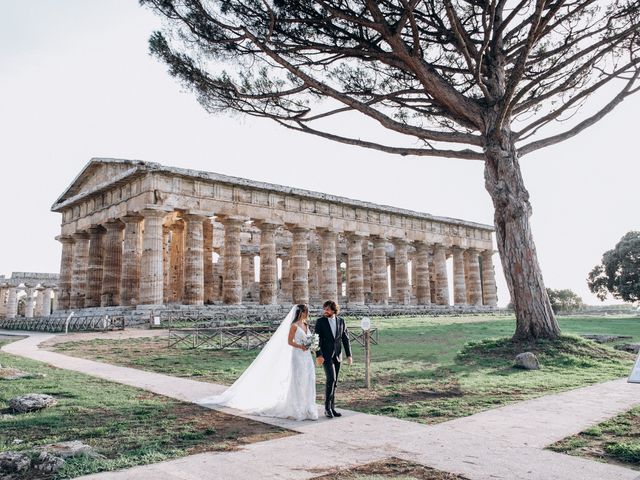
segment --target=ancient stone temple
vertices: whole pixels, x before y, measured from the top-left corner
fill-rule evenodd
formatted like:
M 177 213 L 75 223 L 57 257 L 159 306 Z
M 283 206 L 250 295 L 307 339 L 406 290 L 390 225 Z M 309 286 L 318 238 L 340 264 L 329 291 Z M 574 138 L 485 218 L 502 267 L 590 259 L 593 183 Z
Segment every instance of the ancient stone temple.
M 10 278 L 0 274 L 0 318 L 12 319 L 20 316 L 28 318 L 49 316 L 56 308 L 57 296 L 58 274 L 48 273 L 22 272 L 12 272 Z
M 90 161 L 51 208 L 62 215 L 61 235 L 57 238 L 62 246 L 58 306 L 60 310 L 115 306 L 160 308 L 175 305 L 267 305 L 301 303 L 321 304 L 324 299 L 335 299 L 347 306 L 376 306 L 380 309 L 391 308 L 469 306 L 481 309 L 496 307 L 496 299 L 491 226 L 369 203 L 320 193 L 211 173 L 163 166 L 152 162 L 97 158 Z M 447 261 L 452 258 L 453 292 L 449 291 Z

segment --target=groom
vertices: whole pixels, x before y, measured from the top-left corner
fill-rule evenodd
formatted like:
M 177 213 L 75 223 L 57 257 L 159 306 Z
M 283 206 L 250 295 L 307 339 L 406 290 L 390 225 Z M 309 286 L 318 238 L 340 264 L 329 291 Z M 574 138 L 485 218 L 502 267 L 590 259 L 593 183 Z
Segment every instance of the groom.
M 338 316 L 339 308 L 334 301 L 329 300 L 323 304 L 324 316 L 319 318 L 316 322 L 315 332 L 319 337 L 319 348 L 317 352 L 317 365 L 323 365 L 326 376 L 325 405 L 325 416 L 329 418 L 339 417 L 343 415 L 335 410 L 335 393 L 342 357 L 342 352 L 341 348 L 343 345 L 349 365 L 352 365 L 352 360 L 350 344 L 348 333 L 344 320 Z

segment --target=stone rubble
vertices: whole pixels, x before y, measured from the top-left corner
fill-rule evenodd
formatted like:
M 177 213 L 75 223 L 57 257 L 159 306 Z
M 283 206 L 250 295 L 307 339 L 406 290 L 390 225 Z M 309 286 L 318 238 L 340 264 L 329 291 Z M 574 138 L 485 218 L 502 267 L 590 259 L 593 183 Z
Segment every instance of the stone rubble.
M 539 362 L 536 356 L 531 352 L 525 352 L 518 354 L 515 358 L 515 365 L 516 367 L 528 370 L 536 370 L 540 368 Z
M 57 404 L 57 400 L 53 396 L 44 394 L 31 393 L 29 394 L 23 395 L 12 398 L 9 401 L 9 409 L 14 412 L 19 413 L 25 413 L 37 411 Z

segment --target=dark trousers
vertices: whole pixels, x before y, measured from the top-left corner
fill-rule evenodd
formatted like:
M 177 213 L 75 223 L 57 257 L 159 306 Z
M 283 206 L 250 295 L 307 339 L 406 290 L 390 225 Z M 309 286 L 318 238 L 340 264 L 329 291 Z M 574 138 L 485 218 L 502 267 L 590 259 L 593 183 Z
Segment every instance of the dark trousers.
M 341 362 L 340 362 L 334 357 L 330 360 L 326 360 L 323 364 L 326 377 L 325 402 L 325 410 L 331 410 L 335 408 L 335 394 Z

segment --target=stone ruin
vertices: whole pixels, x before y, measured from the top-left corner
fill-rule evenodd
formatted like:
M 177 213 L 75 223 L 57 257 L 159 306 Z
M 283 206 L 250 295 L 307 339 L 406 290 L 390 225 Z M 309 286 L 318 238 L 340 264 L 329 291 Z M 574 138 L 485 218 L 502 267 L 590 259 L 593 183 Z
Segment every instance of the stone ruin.
M 97 158 L 90 161 L 51 208 L 62 216 L 61 234 L 62 256 L 55 307 L 60 315 L 89 308 L 93 311 L 192 309 L 248 307 L 256 312 L 280 306 L 279 312 L 296 302 L 319 306 L 325 299 L 335 299 L 349 311 L 387 314 L 438 311 L 491 311 L 497 302 L 493 257 L 492 226 L 288 187 L 212 173 L 169 167 L 143 161 Z M 449 292 L 447 258 L 453 258 L 453 292 Z
M 18 304 L 20 299 L 24 297 L 24 310 L 21 314 L 27 318 L 49 316 L 56 308 L 59 275 L 55 273 L 12 272 L 9 278 L 0 274 L 0 318 L 14 318 L 18 316 Z

